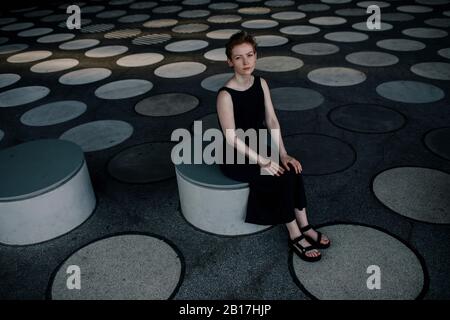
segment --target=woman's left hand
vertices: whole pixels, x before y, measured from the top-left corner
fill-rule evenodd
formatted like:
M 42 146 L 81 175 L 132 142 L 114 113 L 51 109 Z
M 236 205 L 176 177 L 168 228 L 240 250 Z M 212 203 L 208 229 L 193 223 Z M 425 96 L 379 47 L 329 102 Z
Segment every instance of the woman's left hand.
M 302 167 L 299 161 L 292 157 L 286 154 L 286 155 L 280 157 L 282 163 L 285 168 L 289 171 L 290 171 L 289 165 L 290 163 L 293 167 L 296 173 L 298 174 L 302 172 Z

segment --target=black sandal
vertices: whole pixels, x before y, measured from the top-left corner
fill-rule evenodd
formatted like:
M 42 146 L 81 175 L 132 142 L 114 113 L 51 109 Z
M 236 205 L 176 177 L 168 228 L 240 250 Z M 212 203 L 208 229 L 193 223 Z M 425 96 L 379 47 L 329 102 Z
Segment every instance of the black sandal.
M 307 252 L 317 249 L 315 247 L 311 245 L 306 247 L 304 247 L 299 243 L 302 239 L 306 239 L 304 235 L 302 235 L 292 240 L 289 239 L 289 246 L 301 259 L 305 261 L 312 262 L 318 261 L 321 259 L 321 255 L 319 255 L 315 257 L 306 255 Z
M 318 231 L 316 231 L 318 236 L 316 241 L 311 237 L 305 234 L 308 230 L 312 229 L 312 225 L 308 225 L 300 229 L 301 233 L 304 234 L 306 240 L 311 243 L 311 244 L 317 248 L 321 249 L 325 249 L 329 247 L 330 247 L 331 242 L 329 239 L 328 242 L 329 243 L 325 244 L 321 243 L 322 235 L 322 233 Z

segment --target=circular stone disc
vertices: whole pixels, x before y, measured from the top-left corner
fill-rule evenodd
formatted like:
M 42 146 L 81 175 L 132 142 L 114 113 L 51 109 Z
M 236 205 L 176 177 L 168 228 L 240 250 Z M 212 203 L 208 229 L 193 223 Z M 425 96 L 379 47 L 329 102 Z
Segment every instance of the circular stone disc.
M 286 38 L 281 36 L 275 35 L 263 35 L 259 36 L 255 36 L 255 40 L 257 44 L 258 47 L 269 47 L 280 46 L 286 44 L 289 40 Z
M 414 73 L 420 76 L 432 79 L 441 80 L 450 80 L 450 63 L 436 62 L 425 62 L 423 63 L 419 63 L 411 66 L 410 70 Z
M 177 144 L 172 142 L 152 142 L 142 144 L 128 148 L 115 155 L 108 164 L 108 170 L 109 174 L 121 182 L 130 183 L 150 183 L 159 181 L 173 177 L 175 175 L 174 166 L 171 159 L 171 150 Z
M 356 23 L 352 25 L 352 28 L 357 30 L 371 32 L 376 32 L 390 30 L 394 27 L 390 24 L 385 22 L 381 22 L 380 25 L 380 29 L 369 29 L 367 26 L 367 22 L 359 22 L 361 23 Z
M 48 73 L 61 71 L 69 69 L 74 67 L 78 65 L 79 61 L 75 59 L 67 58 L 60 58 L 62 59 L 57 59 L 49 60 L 42 62 L 36 64 L 32 66 L 30 70 L 33 72 L 40 73 Z
M 414 20 L 414 16 L 406 13 L 385 13 L 381 15 L 381 20 L 383 21 L 398 22 L 402 22 L 407 21 Z
M 330 136 L 314 134 L 297 134 L 283 137 L 283 141 L 290 155 L 299 160 L 303 167 L 302 175 L 323 175 L 330 174 L 342 171 L 352 166 L 356 159 L 356 154 L 352 147 L 346 143 L 336 138 Z M 324 158 L 324 150 L 326 150 L 327 156 Z M 333 158 L 333 162 L 329 160 Z
M 373 181 L 373 191 L 376 197 L 385 205 L 390 209 L 399 214 L 416 220 L 425 222 L 446 224 L 450 223 L 450 197 L 448 197 L 450 190 L 450 174 L 435 169 L 415 167 L 399 167 L 386 170 L 378 174 Z
M 22 23 L 16 23 L 5 26 L 0 29 L 0 30 L 5 31 L 18 31 L 30 28 L 34 26 L 34 23 L 28 22 L 24 22 Z
M 400 102 L 411 103 L 429 103 L 437 101 L 443 98 L 445 94 L 441 89 L 437 87 L 430 84 L 420 82 L 399 80 L 400 81 L 394 81 L 386 82 L 381 84 L 376 87 L 376 92 L 383 97 L 387 99 Z
M 174 19 L 156 19 L 154 20 L 150 20 L 143 24 L 144 27 L 149 28 L 160 28 L 171 27 L 177 24 L 178 22 L 178 20 Z
M 158 4 L 157 2 L 153 1 L 140 1 L 142 2 L 137 2 L 132 4 L 130 7 L 132 9 L 149 9 L 157 6 Z
M 450 19 L 448 18 L 435 18 L 431 19 L 428 19 L 424 21 L 425 24 L 436 27 L 441 28 L 446 28 L 450 27 Z
M 136 38 L 132 40 L 132 43 L 136 45 L 152 45 L 162 43 L 170 40 L 171 39 L 171 35 L 169 34 L 165 34 L 161 33 L 163 34 L 150 34 L 139 37 Z
M 399 59 L 394 55 L 382 52 L 370 51 L 363 51 L 359 52 L 352 53 L 346 56 L 345 59 L 350 62 L 357 65 L 367 66 L 372 67 L 376 67 L 387 66 L 395 64 L 399 62 Z
M 328 16 L 322 16 L 324 17 L 319 17 L 313 18 L 309 20 L 309 23 L 316 25 L 327 26 L 331 26 L 344 24 L 348 21 L 345 19 L 340 17 Z
M 296 20 L 304 18 L 307 15 L 302 12 L 292 11 L 286 11 L 282 12 L 279 12 L 271 15 L 272 18 L 280 20 Z
M 53 34 L 45 36 L 42 37 L 37 39 L 37 42 L 40 43 L 55 43 L 59 42 L 66 41 L 73 39 L 75 36 L 74 34 L 66 33 L 61 33 L 57 34 Z
M 209 5 L 208 7 L 211 9 L 216 10 L 227 10 L 236 9 L 238 6 L 238 4 L 230 2 L 217 2 L 219 3 L 214 3 Z
M 433 39 L 446 37 L 448 34 L 446 31 L 438 29 L 432 28 L 409 28 L 411 29 L 406 29 L 402 31 L 402 33 L 411 37 L 423 38 L 428 39 Z
M 309 35 L 314 34 L 320 32 L 320 29 L 316 27 L 312 26 L 302 25 L 295 25 L 293 26 L 289 26 L 281 28 L 279 32 L 290 35 Z
M 164 94 L 161 94 L 149 97 L 142 100 L 136 104 L 135 109 L 137 113 L 147 116 L 153 116 L 157 117 L 164 116 L 172 116 L 181 114 L 187 112 L 196 108 L 199 104 L 199 100 L 194 96 L 188 94 L 182 93 L 168 93 Z
M 385 133 L 394 131 L 400 129 L 405 124 L 406 120 L 402 114 L 396 111 L 379 105 L 361 104 L 350 104 L 335 108 L 330 112 L 328 116 L 331 122 L 338 127 L 354 132 L 365 133 Z
M 30 29 L 19 33 L 18 36 L 23 37 L 34 37 L 44 35 L 52 32 L 54 30 L 51 28 L 33 28 L 35 29 Z
M 71 141 L 77 144 L 82 148 L 84 152 L 89 152 L 107 149 L 121 143 L 130 137 L 133 132 L 133 127 L 126 122 L 117 120 L 101 120 L 83 124 L 70 129 L 61 135 L 60 139 Z
M 362 1 L 357 3 L 357 6 L 364 8 L 366 8 L 372 5 L 375 5 L 379 7 L 380 8 L 385 8 L 390 6 L 392 4 L 382 1 Z
M 97 18 L 105 19 L 116 18 L 122 16 L 126 14 L 126 11 L 124 10 L 111 10 L 107 11 L 104 11 L 96 15 Z
M 119 22 L 126 23 L 133 23 L 145 21 L 149 19 L 150 17 L 149 15 L 145 14 L 137 14 L 133 15 L 130 15 L 124 16 L 118 19 Z
M 100 43 L 100 41 L 96 39 L 82 39 L 80 40 L 75 40 L 67 42 L 64 43 L 59 46 L 60 49 L 65 50 L 77 50 L 89 48 L 95 46 Z
M 318 92 L 311 89 L 304 88 L 298 87 L 280 87 L 282 88 L 271 89 L 272 102 L 276 110 L 291 111 L 296 111 L 312 109 L 317 107 L 321 105 L 324 101 L 324 97 Z
M 363 82 L 366 80 L 366 76 L 363 72 L 353 69 L 349 68 L 337 67 L 331 67 L 329 68 L 322 68 L 316 69 L 308 73 L 308 77 L 311 81 L 322 85 L 331 86 L 349 86 L 358 84 Z
M 223 74 L 219 74 L 211 76 L 206 78 L 201 82 L 201 86 L 205 89 L 211 91 L 216 92 L 227 83 L 227 81 L 233 77 L 234 73 L 221 73 Z
M 52 52 L 48 51 L 29 51 L 27 52 L 19 53 L 9 57 L 7 61 L 11 63 L 27 63 L 45 59 L 52 55 Z
M 30 126 L 45 126 L 52 125 L 68 121 L 72 119 L 76 118 L 82 114 L 86 111 L 87 107 L 83 102 L 71 100 L 66 100 L 62 101 L 59 101 L 39 106 L 30 110 L 23 114 L 20 120 L 23 124 Z
M 272 28 L 278 25 L 279 24 L 277 21 L 265 19 L 259 19 L 257 20 L 252 20 L 246 21 L 241 24 L 242 26 L 243 27 L 253 29 L 261 29 Z
M 175 26 L 172 30 L 173 32 L 182 33 L 195 33 L 202 32 L 210 28 L 209 27 L 209 26 L 205 24 L 197 23 L 189 23 L 191 24 L 186 24 Z
M 120 80 L 108 83 L 96 89 L 95 94 L 98 98 L 106 99 L 108 100 L 123 99 L 137 96 L 145 93 L 149 91 L 153 88 L 153 84 L 150 81 L 138 79 L 128 79 L 124 80 Z
M 107 39 L 121 39 L 132 38 L 140 34 L 142 30 L 138 29 L 123 29 L 119 30 L 115 30 L 107 33 L 103 36 Z
M 425 267 L 415 253 L 407 246 L 400 241 L 384 232 L 373 228 L 359 225 L 338 224 L 319 228 L 319 230 L 330 238 L 333 243 L 333 249 L 328 250 L 319 263 L 308 263 L 293 255 L 292 260 L 293 272 L 303 289 L 316 298 L 322 300 L 414 300 L 420 296 L 424 290 L 426 273 Z M 376 266 L 381 278 L 380 289 L 369 289 L 368 284 L 371 277 L 374 273 L 370 267 Z
M 214 15 L 216 16 L 212 16 L 207 19 L 208 22 L 221 24 L 226 23 L 234 23 L 239 21 L 243 19 L 240 16 L 236 15 Z
M 450 141 L 450 130 L 449 126 L 444 128 L 440 128 L 432 130 L 425 135 L 424 140 L 426 146 L 433 152 L 439 156 L 445 159 L 450 160 L 450 144 L 447 142 Z
M 157 7 L 153 9 L 152 10 L 153 13 L 162 14 L 170 13 L 174 13 L 182 10 L 183 8 L 182 6 L 170 5 L 166 6 L 163 6 Z
M 167 64 L 159 67 L 155 70 L 155 75 L 165 78 L 181 78 L 188 77 L 200 74 L 206 70 L 206 66 L 204 64 L 196 62 L 178 62 L 174 63 Z
M 219 49 L 214 49 L 207 52 L 204 55 L 205 58 L 214 61 L 227 61 L 227 57 L 225 52 L 225 48 L 217 48 Z
M 59 83 L 67 85 L 81 85 L 91 83 L 102 80 L 108 77 L 112 74 L 111 70 L 104 68 L 86 68 L 84 69 L 76 70 L 62 75 L 59 79 Z
M 215 30 L 207 33 L 206 35 L 208 38 L 215 39 L 229 39 L 231 36 L 232 35 L 240 31 L 239 29 L 221 29 L 219 30 Z
M 269 56 L 271 57 L 266 57 L 258 59 L 256 65 L 256 69 L 261 71 L 272 72 L 283 72 L 292 71 L 301 68 L 303 64 L 302 60 L 293 57 L 285 56 Z
M 330 6 L 329 6 L 325 4 L 319 4 L 313 3 L 311 4 L 303 4 L 298 6 L 297 8 L 302 11 L 309 12 L 316 12 L 325 11 L 330 9 Z
M 104 32 L 110 30 L 114 28 L 114 24 L 96 24 L 87 26 L 82 25 L 81 32 L 86 33 L 97 33 Z
M 0 95 L 0 107 L 12 107 L 26 104 L 32 102 L 36 101 L 43 98 L 48 95 L 50 91 L 47 87 L 39 86 L 29 86 L 25 87 L 21 87 L 1 92 Z
M 9 73 L 3 73 L 5 74 L 0 74 L 0 88 L 3 88 L 15 83 L 21 79 L 21 76 L 17 74 Z
M 8 54 L 13 53 L 24 50 L 28 48 L 28 45 L 24 44 L 6 44 L 8 45 L 4 45 L 0 46 L 0 54 Z
M 122 54 L 128 51 L 128 47 L 119 45 L 113 45 L 109 46 L 104 46 L 89 50 L 85 53 L 86 56 L 92 58 L 103 58 L 110 57 Z
M 348 8 L 344 9 L 339 9 L 334 12 L 338 15 L 345 16 L 351 16 L 349 17 L 358 16 L 365 16 L 367 15 L 366 10 L 358 8 Z
M 125 56 L 117 60 L 117 65 L 125 67 L 137 67 L 146 66 L 158 63 L 164 59 L 164 56 L 160 54 L 156 53 L 140 53 L 138 54 L 134 54 Z
M 199 18 L 208 16 L 209 14 L 210 16 L 210 11 L 206 10 L 185 10 L 187 11 L 180 12 L 178 15 L 179 17 L 191 19 Z
M 386 40 L 381 40 L 376 43 L 377 46 L 381 48 L 390 50 L 395 51 L 416 51 L 424 49 L 427 46 L 421 42 L 413 40 L 403 39 L 384 39 Z
M 146 235 L 132 234 L 123 234 L 96 241 L 80 249 L 69 257 L 57 271 L 51 285 L 51 299 L 57 300 L 162 300 L 171 298 L 176 292 L 181 280 L 184 269 L 180 260 L 180 254 L 164 240 Z M 82 285 L 80 290 L 67 290 L 67 271 L 70 265 L 78 266 L 82 274 Z
M 414 5 L 403 5 L 405 6 L 401 6 L 397 7 L 397 10 L 401 12 L 412 13 L 423 13 L 432 12 L 433 10 L 433 8 L 428 7 L 424 6 Z
M 326 34 L 325 34 L 324 38 L 325 38 L 332 41 L 341 42 L 358 42 L 368 40 L 369 36 L 363 33 L 343 31 L 344 32 L 334 32 Z
M 287 0 L 270 0 L 264 2 L 264 5 L 274 7 L 284 7 L 291 6 L 295 4 L 295 1 Z
M 291 51 L 298 53 L 298 54 L 309 55 L 327 55 L 335 53 L 339 51 L 339 47 L 335 45 L 326 43 L 301 43 L 303 44 L 298 44 L 292 47 Z
M 187 52 L 199 50 L 204 48 L 208 46 L 208 42 L 203 40 L 183 40 L 179 41 L 173 42 L 165 46 L 165 50 L 166 50 L 170 52 Z
M 445 49 L 440 49 L 438 52 L 439 55 L 445 58 L 450 59 L 450 48 L 443 48 Z

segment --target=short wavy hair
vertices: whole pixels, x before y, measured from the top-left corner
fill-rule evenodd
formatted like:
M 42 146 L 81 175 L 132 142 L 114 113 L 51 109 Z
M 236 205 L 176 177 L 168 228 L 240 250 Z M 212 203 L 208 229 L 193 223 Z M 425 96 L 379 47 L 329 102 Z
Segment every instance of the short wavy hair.
M 226 45 L 226 55 L 229 60 L 231 60 L 231 56 L 233 47 L 244 43 L 248 43 L 252 45 L 255 52 L 256 52 L 256 49 L 257 45 L 255 39 L 245 31 L 241 31 L 232 35 L 228 41 Z

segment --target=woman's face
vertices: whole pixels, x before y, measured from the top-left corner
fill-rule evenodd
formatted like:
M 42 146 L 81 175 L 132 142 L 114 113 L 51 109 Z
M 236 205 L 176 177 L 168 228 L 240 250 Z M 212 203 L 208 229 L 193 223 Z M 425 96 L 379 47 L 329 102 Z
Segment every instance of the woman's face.
M 230 67 L 233 67 L 235 72 L 242 75 L 251 75 L 254 70 L 256 63 L 256 53 L 253 48 L 253 46 L 249 43 L 244 43 L 237 45 L 232 48 L 231 56 L 231 60 L 229 59 L 227 60 Z

